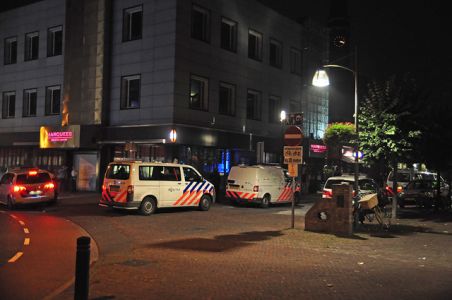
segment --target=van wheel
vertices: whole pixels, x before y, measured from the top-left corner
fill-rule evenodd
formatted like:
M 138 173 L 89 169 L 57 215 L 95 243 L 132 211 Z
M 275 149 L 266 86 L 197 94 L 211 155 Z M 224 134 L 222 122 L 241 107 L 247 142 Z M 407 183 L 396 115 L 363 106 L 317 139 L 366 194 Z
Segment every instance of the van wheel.
M 13 201 L 10 196 L 8 196 L 7 201 L 7 209 L 9 210 L 13 210 L 15 206 L 13 202 Z
M 200 210 L 203 211 L 207 211 L 209 210 L 211 205 L 211 201 L 209 197 L 205 195 L 203 195 L 200 200 L 199 207 Z
M 263 208 L 268 208 L 270 203 L 270 197 L 269 195 L 265 195 L 262 199 L 261 206 Z
M 142 202 L 139 210 L 142 215 L 146 215 L 146 216 L 150 215 L 154 213 L 156 209 L 156 203 L 155 199 L 148 197 L 146 197 Z

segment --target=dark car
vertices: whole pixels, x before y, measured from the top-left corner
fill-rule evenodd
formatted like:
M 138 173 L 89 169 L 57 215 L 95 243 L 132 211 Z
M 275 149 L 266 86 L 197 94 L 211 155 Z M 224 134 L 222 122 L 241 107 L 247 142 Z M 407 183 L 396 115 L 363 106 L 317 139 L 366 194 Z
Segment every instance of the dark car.
M 413 204 L 419 207 L 424 207 L 428 208 L 432 207 L 435 203 L 437 192 L 436 185 L 436 181 L 430 180 L 411 180 L 406 186 L 404 190 L 400 195 L 399 200 L 399 206 L 403 208 L 408 204 Z M 440 198 L 447 198 L 447 191 L 445 187 L 441 185 L 440 194 L 441 192 Z

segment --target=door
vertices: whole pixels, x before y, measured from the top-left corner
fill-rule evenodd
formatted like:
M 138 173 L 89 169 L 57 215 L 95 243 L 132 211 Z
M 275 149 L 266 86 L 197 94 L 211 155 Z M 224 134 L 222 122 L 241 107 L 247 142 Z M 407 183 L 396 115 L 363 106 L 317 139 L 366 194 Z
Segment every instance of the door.
M 182 195 L 183 189 L 181 175 L 181 171 L 179 166 L 162 166 L 160 173 L 160 203 L 159 207 L 168 207 L 179 206 L 181 201 L 178 202 Z
M 82 191 L 97 191 L 98 167 L 97 163 L 98 161 L 98 155 L 96 151 L 91 153 L 76 153 L 74 156 L 74 168 L 77 172 L 77 176 L 76 180 L 77 190 Z
M 202 176 L 192 168 L 188 167 L 184 167 L 183 170 L 184 178 L 184 182 L 183 186 L 184 186 L 182 199 L 180 205 L 185 206 L 194 206 L 198 205 L 204 190 L 208 184 L 207 182 L 203 180 Z

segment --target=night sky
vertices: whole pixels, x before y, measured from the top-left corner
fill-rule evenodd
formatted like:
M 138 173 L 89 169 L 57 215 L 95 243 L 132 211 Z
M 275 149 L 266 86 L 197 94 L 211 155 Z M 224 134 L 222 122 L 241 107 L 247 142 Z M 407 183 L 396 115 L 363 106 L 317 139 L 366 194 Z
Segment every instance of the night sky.
M 420 0 L 404 1 L 382 0 L 349 0 L 349 13 L 352 29 L 352 37 L 358 46 L 359 52 L 359 72 L 365 79 L 384 78 L 393 74 L 411 73 L 428 85 L 433 84 L 435 79 L 447 77 L 447 82 L 451 82 L 452 72 L 452 19 L 448 15 L 449 11 L 446 1 L 433 0 L 429 1 Z M 303 17 L 310 16 L 321 22 L 326 22 L 329 11 L 329 0 L 304 1 L 298 0 L 259 0 L 287 16 L 296 19 Z M 2 0 L 0 6 L 2 10 L 16 6 L 20 4 L 34 2 L 33 0 Z

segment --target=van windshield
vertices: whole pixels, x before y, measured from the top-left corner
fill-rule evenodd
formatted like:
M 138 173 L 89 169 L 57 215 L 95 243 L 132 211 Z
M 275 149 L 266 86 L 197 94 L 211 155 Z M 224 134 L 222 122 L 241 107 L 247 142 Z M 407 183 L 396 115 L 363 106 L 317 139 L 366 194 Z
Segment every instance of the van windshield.
M 112 179 L 125 180 L 129 179 L 130 173 L 130 166 L 125 164 L 114 164 L 109 166 L 107 171 L 106 178 L 108 179 Z

